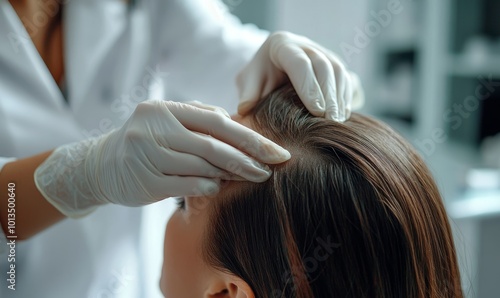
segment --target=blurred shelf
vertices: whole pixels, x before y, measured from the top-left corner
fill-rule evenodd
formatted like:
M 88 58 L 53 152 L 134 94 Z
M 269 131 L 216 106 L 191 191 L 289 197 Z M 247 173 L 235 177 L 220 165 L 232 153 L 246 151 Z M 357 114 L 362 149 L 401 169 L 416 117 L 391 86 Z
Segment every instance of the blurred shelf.
M 486 57 L 478 59 L 471 59 L 465 56 L 461 55 L 454 55 L 456 56 L 451 56 L 448 62 L 448 71 L 450 75 L 468 77 L 487 76 L 500 77 L 500 57 L 491 55 L 490 57 Z
M 491 191 L 470 192 L 463 195 L 463 197 L 457 199 L 447 205 L 447 209 L 451 217 L 455 219 L 479 219 L 495 217 L 500 217 L 500 190 L 489 190 Z
M 408 36 L 403 38 L 383 38 L 379 45 L 379 49 L 382 53 L 386 53 L 405 52 L 415 51 L 419 49 L 419 45 L 418 40 L 412 36 Z
M 480 219 L 492 217 L 496 217 L 500 218 L 500 169 L 492 168 L 476 168 L 478 169 L 473 169 L 468 172 L 465 185 L 467 185 L 462 195 L 447 207 L 451 217 L 457 219 Z
M 398 131 L 412 143 L 422 155 L 433 174 L 441 192 L 444 201 L 453 209 L 454 203 L 465 205 L 474 202 L 493 203 L 482 197 L 464 199 L 464 177 L 471 168 L 480 167 L 482 163 L 478 149 L 482 110 L 459 118 L 453 108 L 455 104 L 463 104 L 465 98 L 476 91 L 478 76 L 500 78 L 500 55 L 493 43 L 488 41 L 471 43 L 471 38 L 484 35 L 490 37 L 486 29 L 497 28 L 496 16 L 487 24 L 483 24 L 485 11 L 484 0 L 478 1 L 461 0 L 457 1 L 404 1 L 405 9 L 379 37 L 373 39 L 376 50 L 374 73 L 374 81 L 371 91 L 372 100 L 371 111 Z M 408 65 L 412 70 L 411 88 L 396 88 L 401 81 L 401 74 L 397 72 L 399 65 Z M 437 129 L 445 131 L 446 139 L 439 143 L 431 138 Z M 378 0 L 373 7 L 373 11 L 378 11 L 386 5 L 386 1 Z M 466 206 L 472 214 L 474 206 L 482 203 L 474 203 L 472 207 Z M 410 104 L 401 100 L 410 97 Z M 393 77 L 400 80 L 391 85 Z M 491 212 L 496 213 L 492 205 Z M 407 97 L 402 96 L 405 90 Z

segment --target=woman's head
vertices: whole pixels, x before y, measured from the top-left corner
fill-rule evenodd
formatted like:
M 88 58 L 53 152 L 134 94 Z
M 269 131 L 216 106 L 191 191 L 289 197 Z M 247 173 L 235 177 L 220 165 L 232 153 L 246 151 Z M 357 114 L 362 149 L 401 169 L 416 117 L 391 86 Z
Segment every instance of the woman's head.
M 272 177 L 266 182 L 257 184 L 246 182 L 229 183 L 215 198 L 187 198 L 187 210 L 175 213 L 167 226 L 164 268 L 162 282 L 164 293 L 179 297 L 184 294 L 188 297 L 223 297 L 227 296 L 286 297 L 461 297 L 460 282 L 451 232 L 439 193 L 424 163 L 410 146 L 388 127 L 367 117 L 355 114 L 345 124 L 311 116 L 303 106 L 291 87 L 285 86 L 264 99 L 243 122 L 292 152 L 292 160 L 274 167 Z M 190 285 L 181 292 L 174 291 L 183 281 Z

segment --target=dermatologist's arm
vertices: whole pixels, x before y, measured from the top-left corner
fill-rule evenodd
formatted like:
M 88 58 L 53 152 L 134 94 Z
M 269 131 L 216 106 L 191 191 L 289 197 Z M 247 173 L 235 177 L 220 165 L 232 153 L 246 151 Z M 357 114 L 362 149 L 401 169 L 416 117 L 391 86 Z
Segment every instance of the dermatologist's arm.
M 243 115 L 249 112 L 256 102 L 278 87 L 290 80 L 304 104 L 312 114 L 338 121 L 345 121 L 349 116 L 352 109 L 359 108 L 364 103 L 364 94 L 358 77 L 348 69 L 336 54 L 305 37 L 286 32 L 278 32 L 271 34 L 252 25 L 244 25 L 226 9 L 221 9 L 220 0 L 173 0 L 157 2 L 164 7 L 157 8 L 159 23 L 158 38 L 162 41 L 160 46 L 167 55 L 163 55 L 163 62 L 169 70 L 169 89 L 176 94 L 182 94 L 188 98 L 200 100 L 221 106 L 233 106 L 236 99 L 240 99 L 238 112 Z M 190 88 L 195 81 L 197 88 Z M 237 86 L 235 81 L 238 75 Z
M 158 64 L 168 71 L 168 89 L 174 96 L 178 95 L 190 100 L 198 100 L 226 108 L 232 108 L 231 113 L 235 112 L 238 96 L 235 79 L 239 71 L 250 61 L 270 33 L 259 29 L 254 25 L 244 25 L 234 16 L 216 4 L 223 5 L 221 0 L 170 0 L 168 1 L 148 1 L 148 3 L 157 3 L 158 7 L 154 7 L 157 21 L 157 33 L 153 36 L 159 41 L 159 46 L 166 55 L 161 56 Z M 196 83 L 196 88 L 191 87 Z
M 8 206 L 9 194 L 8 187 L 9 183 L 14 183 L 13 194 L 15 201 L 15 206 L 9 214 L 15 214 L 15 233 L 19 240 L 27 239 L 32 236 L 66 217 L 45 199 L 36 186 L 34 179 L 34 173 L 36 169 L 51 153 L 51 151 L 27 158 L 14 161 L 6 164 L 0 172 L 0 221 L 4 234 L 9 236 L 8 225 Z
M 261 183 L 270 177 L 271 171 L 267 165 L 284 162 L 290 158 L 289 152 L 252 130 L 230 119 L 227 113 L 174 102 L 158 101 L 147 101 L 139 104 L 133 114 L 122 127 L 102 136 L 59 147 L 51 152 L 6 164 L 1 173 L 0 180 L 2 189 L 0 214 L 3 231 L 8 232 L 8 217 L 6 209 L 8 201 L 7 184 L 14 181 L 16 196 L 16 233 L 20 239 L 25 239 L 41 231 L 64 217 L 78 218 L 87 215 L 101 205 L 110 203 L 133 207 L 149 204 L 173 196 L 206 196 L 218 192 L 220 180 L 242 179 Z

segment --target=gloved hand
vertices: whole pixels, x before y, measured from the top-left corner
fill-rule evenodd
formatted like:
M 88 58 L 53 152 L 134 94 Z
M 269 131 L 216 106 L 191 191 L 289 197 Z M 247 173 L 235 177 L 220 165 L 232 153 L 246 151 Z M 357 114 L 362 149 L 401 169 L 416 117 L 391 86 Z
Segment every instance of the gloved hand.
M 338 57 L 330 51 L 304 37 L 285 32 L 278 32 L 270 35 L 248 65 L 238 74 L 237 81 L 240 97 L 238 111 L 242 116 L 249 112 L 259 100 L 284 83 L 288 77 L 307 109 L 315 116 L 325 116 L 326 118 L 342 122 L 349 118 L 352 109 L 362 106 L 364 102 L 364 94 L 359 79 L 356 74 L 348 71 Z
M 242 178 L 259 183 L 269 178 L 271 172 L 266 164 L 280 163 L 290 158 L 290 154 L 284 149 L 250 129 L 239 124 L 220 112 L 197 108 L 191 105 L 164 101 L 147 101 L 139 104 L 131 117 L 121 128 L 99 137 L 63 146 L 55 150 L 47 160 L 39 166 L 35 172 L 35 181 L 38 188 L 45 198 L 60 211 L 68 217 L 80 217 L 89 213 L 99 205 L 112 203 L 129 206 L 138 206 L 152 203 L 167 197 L 207 195 L 218 191 L 220 179 Z M 259 162 L 248 156 L 248 154 L 256 158 Z

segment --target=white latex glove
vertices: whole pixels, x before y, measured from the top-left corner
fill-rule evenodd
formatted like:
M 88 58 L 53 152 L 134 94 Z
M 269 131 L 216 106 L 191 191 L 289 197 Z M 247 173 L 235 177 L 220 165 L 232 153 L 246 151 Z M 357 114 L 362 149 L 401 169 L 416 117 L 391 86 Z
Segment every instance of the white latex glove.
M 100 137 L 60 147 L 53 152 L 46 161 L 39 166 L 35 172 L 35 181 L 38 188 L 47 200 L 65 215 L 71 217 L 80 217 L 90 212 L 100 205 L 110 203 L 131 206 L 145 205 L 172 196 L 195 196 L 212 194 L 218 191 L 220 179 L 245 179 L 256 182 L 266 181 L 271 173 L 267 165 L 283 162 L 290 158 L 290 154 L 284 149 L 250 129 L 235 122 L 221 112 L 198 108 L 191 105 L 164 101 L 147 101 L 139 104 L 130 119 L 120 128 Z M 256 158 L 259 162 L 247 155 L 248 154 Z
M 212 105 L 198 101 L 194 100 L 195 101 L 191 101 L 185 102 L 185 103 L 201 109 L 203 109 L 219 113 L 224 116 L 230 119 L 231 119 L 231 117 L 227 111 L 223 108 L 218 106 Z
M 239 74 L 237 78 L 237 84 L 240 96 L 238 111 L 241 115 L 247 114 L 259 100 L 283 84 L 289 79 L 306 107 L 314 116 L 325 116 L 326 118 L 342 122 L 349 118 L 352 109 L 362 106 L 364 102 L 364 94 L 358 76 L 348 71 L 339 58 L 333 53 L 307 38 L 286 32 L 277 32 L 270 35 L 251 61 Z

